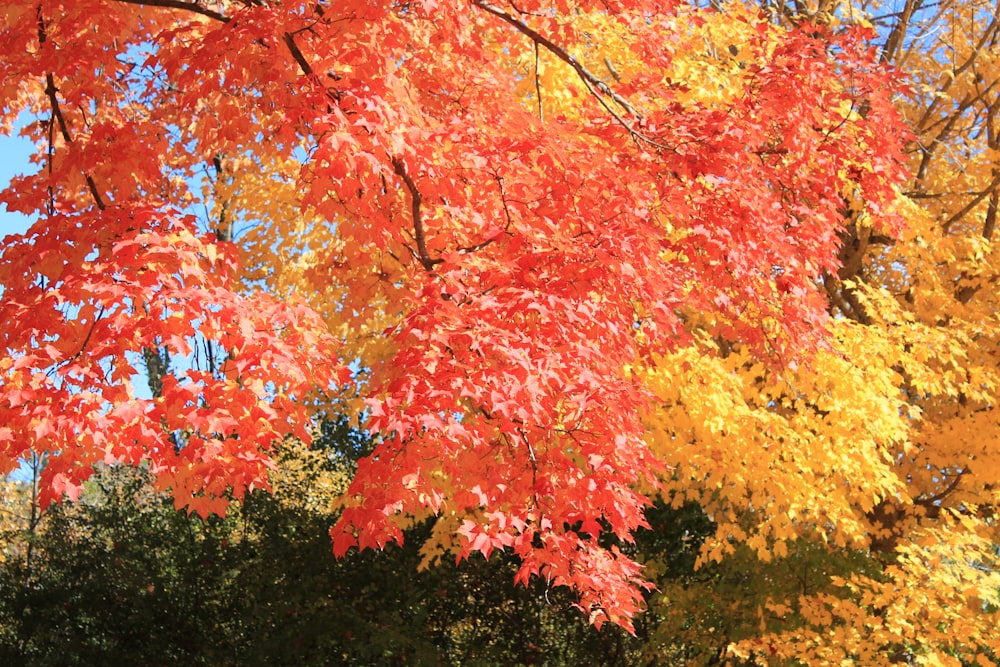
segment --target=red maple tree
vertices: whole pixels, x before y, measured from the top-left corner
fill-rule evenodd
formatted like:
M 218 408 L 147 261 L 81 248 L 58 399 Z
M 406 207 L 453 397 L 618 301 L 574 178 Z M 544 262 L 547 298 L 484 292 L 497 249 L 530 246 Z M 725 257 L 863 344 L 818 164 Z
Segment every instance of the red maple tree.
M 889 230 L 903 131 L 891 104 L 893 81 L 853 31 L 838 35 L 808 24 L 790 30 L 737 12 L 749 35 L 732 54 L 740 69 L 722 100 L 703 100 L 672 78 L 676 38 L 703 11 L 661 2 L 346 2 L 19 0 L 7 4 L 0 39 L 4 121 L 25 113 L 38 148 L 39 172 L 18 178 L 0 197 L 7 208 L 40 216 L 25 236 L 6 239 L 0 269 L 3 356 L 0 360 L 0 460 L 8 472 L 29 452 L 46 453 L 49 498 L 75 494 L 96 461 L 148 461 L 182 506 L 209 513 L 266 479 L 270 443 L 289 435 L 308 439 L 312 390 L 342 384 L 348 378 L 334 350 L 355 361 L 349 335 L 331 333 L 376 311 L 386 321 L 387 355 L 358 359 L 366 377 L 368 427 L 382 436 L 375 452 L 360 463 L 342 518 L 332 531 L 335 553 L 402 539 L 402 526 L 431 512 L 448 517 L 462 541 L 461 556 L 510 547 L 523 559 L 519 580 L 535 575 L 575 588 L 592 621 L 627 626 L 642 603 L 640 566 L 600 539 L 606 532 L 626 541 L 642 520 L 647 497 L 668 470 L 647 449 L 641 418 L 651 399 L 636 369 L 703 334 L 747 346 L 775 364 L 801 363 L 823 340 L 827 307 L 816 286 L 823 272 L 834 272 L 846 200 L 861 200 Z M 277 206 L 270 184 L 236 199 L 219 196 L 224 177 L 249 179 L 252 171 L 291 182 L 305 229 L 300 289 L 309 303 L 250 290 L 292 261 L 290 220 L 275 221 L 260 212 Z M 205 351 L 191 370 L 165 375 L 153 398 L 140 398 L 132 385 L 150 351 L 192 359 L 196 348 Z M 236 248 L 232 221 L 254 219 L 277 232 Z M 257 280 L 239 280 L 237 253 L 274 258 Z M 187 210 L 210 198 L 217 206 L 208 233 L 201 232 Z M 540 53 L 568 75 L 547 91 L 538 79 Z M 596 65 L 610 57 L 632 67 L 600 76 Z M 534 74 L 519 67 L 525 53 L 535 58 Z M 581 17 L 596 17 L 607 32 L 593 31 Z M 214 164 L 215 189 L 201 187 Z

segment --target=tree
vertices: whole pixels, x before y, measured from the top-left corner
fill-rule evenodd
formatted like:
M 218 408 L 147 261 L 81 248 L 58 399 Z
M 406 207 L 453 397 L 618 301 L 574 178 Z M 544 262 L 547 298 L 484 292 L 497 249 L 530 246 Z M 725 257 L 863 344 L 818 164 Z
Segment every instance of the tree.
M 489 559 L 469 559 L 457 567 L 420 568 L 420 543 L 433 529 L 428 521 L 409 530 L 407 544 L 380 552 L 355 552 L 340 560 L 330 558 L 328 527 L 336 517 L 329 491 L 343 488 L 359 447 L 365 450 L 365 438 L 343 421 L 325 422 L 311 449 L 292 439 L 278 447 L 271 492 L 253 491 L 224 518 L 190 515 L 176 510 L 167 494 L 156 492 L 150 470 L 122 465 L 104 466 L 87 482 L 79 499 L 51 507 L 34 542 L 37 554 L 29 578 L 21 560 L 0 564 L 0 661 L 20 665 L 171 664 L 254 665 L 566 664 L 629 665 L 638 659 L 644 623 L 634 638 L 618 628 L 597 632 L 570 606 L 571 594 L 536 580 L 529 588 L 509 585 L 518 565 L 512 555 L 497 552 Z M 5 537 L 13 547 L 29 538 L 23 533 Z
M 996 546 L 996 323 L 992 239 L 998 183 L 995 179 L 997 3 L 768 3 L 773 20 L 789 27 L 814 22 L 835 27 L 847 21 L 873 23 L 881 60 L 905 71 L 911 88 L 896 101 L 914 133 L 907 145 L 911 174 L 895 206 L 904 219 L 903 233 L 895 238 L 876 229 L 877 216 L 847 198 L 839 269 L 821 277 L 831 315 L 832 350 L 821 351 L 806 365 L 775 372 L 741 345 L 705 338 L 700 348 L 667 356 L 653 372 L 661 389 L 661 406 L 649 418 L 655 448 L 678 472 L 667 485 L 668 497 L 698 502 L 717 522 L 715 538 L 706 541 L 704 560 L 725 569 L 745 558 L 747 546 L 758 553 L 757 576 L 768 573 L 774 561 L 803 584 L 783 591 L 788 579 L 774 578 L 759 603 L 759 629 L 740 636 L 729 652 L 765 665 L 798 659 L 811 664 L 850 662 L 860 664 L 996 664 L 998 657 L 996 627 L 1000 586 Z M 700 56 L 710 64 L 727 59 L 717 30 Z M 748 600 L 744 590 L 721 598 L 734 609 Z M 702 381 L 715 391 L 699 391 Z
M 310 407 L 361 397 L 378 445 L 359 466 L 333 537 L 335 553 L 401 540 L 404 527 L 437 515 L 432 545 L 455 546 L 460 557 L 509 547 L 521 560 L 517 581 L 536 577 L 575 589 L 589 621 L 630 627 L 645 585 L 638 564 L 601 535 L 629 541 L 653 492 L 677 477 L 643 421 L 664 400 L 663 362 L 737 348 L 772 373 L 803 367 L 838 340 L 820 285 L 844 265 L 838 254 L 846 201 L 870 218 L 878 236 L 899 231 L 895 188 L 902 180 L 902 122 L 891 104 L 896 81 L 866 46 L 864 29 L 836 32 L 816 24 L 781 25 L 738 5 L 706 10 L 659 2 L 385 3 L 26 0 L 7 4 L 2 32 L 4 123 L 27 113 L 26 133 L 39 143 L 39 172 L 19 178 L 0 198 L 8 208 L 41 215 L 27 235 L 7 242 L 0 267 L 4 319 L 0 424 L 6 470 L 29 452 L 47 453 L 47 500 L 76 495 L 97 461 L 146 461 L 179 505 L 208 514 L 266 482 L 271 444 L 291 434 L 307 441 Z M 722 91 L 696 88 L 687 30 L 723 22 L 733 39 L 717 61 L 727 79 Z M 143 399 L 132 386 L 141 362 L 175 369 Z M 880 501 L 898 490 L 895 483 L 858 476 L 861 492 Z M 353 389 L 331 350 L 360 369 Z M 200 234 L 191 210 L 207 209 Z

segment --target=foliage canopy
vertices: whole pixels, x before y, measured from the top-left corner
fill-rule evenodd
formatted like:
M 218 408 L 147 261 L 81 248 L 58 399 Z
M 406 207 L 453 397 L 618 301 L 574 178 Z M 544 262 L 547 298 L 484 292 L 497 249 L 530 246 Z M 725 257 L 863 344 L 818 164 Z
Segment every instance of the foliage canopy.
M 359 414 L 376 439 L 353 473 L 331 533 L 335 553 L 401 541 L 405 530 L 435 517 L 423 560 L 506 550 L 519 558 L 515 580 L 570 587 L 588 621 L 630 629 L 651 588 L 629 546 L 652 500 L 704 510 L 715 529 L 701 548 L 700 562 L 806 563 L 813 583 L 756 598 L 759 631 L 726 644 L 730 654 L 758 660 L 992 660 L 996 651 L 997 352 L 992 244 L 998 199 L 998 6 L 986 2 L 841 5 L 833 2 L 696 7 L 670 2 L 345 2 L 18 0 L 3 8 L 2 121 L 36 140 L 38 169 L 0 193 L 6 208 L 40 216 L 25 236 L 6 239 L 1 261 L 0 464 L 9 473 L 27 456 L 44 458 L 41 501 L 77 496 L 97 464 L 144 464 L 177 505 L 207 517 L 269 482 L 275 444 L 290 436 L 307 443 L 322 414 Z

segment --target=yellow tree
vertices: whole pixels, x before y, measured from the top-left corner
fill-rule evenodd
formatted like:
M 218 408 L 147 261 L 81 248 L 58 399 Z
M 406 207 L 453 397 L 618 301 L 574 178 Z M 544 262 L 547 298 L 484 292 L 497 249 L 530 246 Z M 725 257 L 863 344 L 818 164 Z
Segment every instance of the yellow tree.
M 821 23 L 838 30 L 850 24 L 872 26 L 870 41 L 907 82 L 908 90 L 896 100 L 913 133 L 908 146 L 910 177 L 891 209 L 905 219 L 903 234 L 895 238 L 879 227 L 888 210 L 871 206 L 853 187 L 843 190 L 840 267 L 823 273 L 821 283 L 829 302 L 831 345 L 804 364 L 771 369 L 738 338 L 704 334 L 699 347 L 663 357 L 648 373 L 660 393 L 661 405 L 649 415 L 651 444 L 677 469 L 664 497 L 676 504 L 697 501 L 716 523 L 716 536 L 705 543 L 702 560 L 746 564 L 745 551 L 755 551 L 772 589 L 758 588 L 757 620 L 751 610 L 728 653 L 764 664 L 798 660 L 812 664 L 845 663 L 995 664 L 1000 655 L 996 630 L 999 588 L 996 514 L 999 460 L 996 270 L 993 246 L 1000 178 L 997 148 L 1000 75 L 997 46 L 1000 5 L 988 2 L 930 3 L 792 3 L 764 6 L 769 20 L 791 27 Z M 711 75 L 702 79 L 715 90 L 731 90 L 742 69 L 740 36 L 726 23 L 692 31 L 688 61 Z M 784 564 L 786 576 L 766 564 L 776 558 Z M 695 608 L 702 601 L 675 590 Z M 707 643 L 723 647 L 718 631 Z M 850 113 L 868 114 L 864 101 Z M 669 588 L 658 604 L 671 605 Z

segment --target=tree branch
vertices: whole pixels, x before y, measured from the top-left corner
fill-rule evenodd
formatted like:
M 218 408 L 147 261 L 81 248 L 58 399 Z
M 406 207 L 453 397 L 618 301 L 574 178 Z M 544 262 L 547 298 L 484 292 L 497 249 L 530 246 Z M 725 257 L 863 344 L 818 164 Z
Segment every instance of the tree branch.
M 997 217 L 999 193 L 994 191 L 991 196 L 988 204 L 987 213 L 983 228 L 982 235 L 987 241 L 991 240 L 995 230 Z
M 191 2 L 186 2 L 183 0 L 116 0 L 117 2 L 140 6 L 151 6 L 164 8 L 185 10 L 225 23 L 231 21 L 231 17 L 201 6 L 197 1 Z
M 824 271 L 822 278 L 824 289 L 835 306 L 839 308 L 844 316 L 864 325 L 870 325 L 872 322 L 863 305 L 854 293 L 848 288 L 836 277 Z
M 303 73 L 308 76 L 312 76 L 314 71 L 302 52 L 298 47 L 292 35 L 286 32 L 283 36 L 283 40 L 290 52 L 292 56 L 300 67 Z
M 963 470 L 954 475 L 954 476 L 945 489 L 932 496 L 926 497 L 919 497 L 914 499 L 914 504 L 925 507 L 931 507 L 942 501 L 948 496 L 955 491 L 966 472 Z
M 50 102 L 53 116 L 59 127 L 61 135 L 67 144 L 73 144 L 73 139 L 60 107 L 57 96 L 58 89 L 55 83 L 53 74 L 47 72 L 46 77 L 46 87 L 45 92 Z M 90 193 L 98 208 L 102 211 L 106 209 L 106 205 L 103 200 L 93 178 L 89 173 L 85 171 L 84 176 Z
M 948 99 L 943 94 L 948 92 L 959 76 L 972 66 L 980 55 L 983 48 L 997 32 L 1000 27 L 1000 2 L 994 8 L 993 20 L 984 30 L 981 38 L 973 48 L 968 58 L 960 65 L 955 65 L 951 71 L 951 76 L 938 90 L 933 100 L 928 106 L 920 119 L 914 126 L 914 131 L 919 134 L 926 130 L 925 126 L 931 115 L 943 99 Z
M 474 0 L 475 5 L 500 18 L 511 25 L 534 42 L 542 46 L 572 67 L 583 80 L 589 83 L 603 94 L 611 98 L 623 109 L 637 118 L 643 117 L 630 103 L 611 89 L 608 84 L 588 70 L 564 49 L 539 33 L 521 20 L 508 14 L 502 9 L 482 0 Z
M 947 233 L 951 225 L 963 217 L 982 201 L 995 192 L 1000 184 L 1000 170 L 994 176 L 993 180 L 989 185 L 964 207 L 948 219 L 942 226 L 942 231 Z
M 906 0 L 903 10 L 897 14 L 898 19 L 891 30 L 887 38 L 881 53 L 881 62 L 888 63 L 892 61 L 897 51 L 902 44 L 904 37 L 910 26 L 911 16 L 921 8 L 922 0 Z
M 427 249 L 421 214 L 421 205 L 422 199 L 420 191 L 408 173 L 402 159 L 393 157 L 392 164 L 395 172 L 402 180 L 411 195 L 411 207 L 414 230 L 414 236 L 417 246 L 417 258 L 427 271 L 431 271 L 435 265 L 443 262 L 443 260 L 431 258 Z
M 644 116 L 626 99 L 612 90 L 605 81 L 591 72 L 574 57 L 561 47 L 532 28 L 520 19 L 507 13 L 501 8 L 482 0 L 473 0 L 474 5 L 506 22 L 533 41 L 536 46 L 541 46 L 567 64 L 574 70 L 590 92 L 613 118 L 635 139 L 664 150 L 673 151 L 670 147 L 658 143 L 639 131 L 608 104 L 609 99 L 637 121 L 642 121 Z
M 492 244 L 495 240 L 495 238 L 491 238 L 476 244 L 469 246 L 458 247 L 458 252 L 464 254 L 468 254 L 476 252 L 485 248 Z
M 537 101 L 538 116 L 540 121 L 544 121 L 543 110 L 543 101 L 539 67 L 540 65 L 540 61 L 539 42 L 534 42 L 534 79 Z
M 315 71 L 295 41 L 293 33 L 285 32 L 282 37 L 283 41 L 304 75 L 311 78 L 316 82 Z M 340 91 L 335 88 L 323 85 L 323 88 L 326 94 L 331 101 L 339 104 L 341 97 Z M 333 76 L 335 79 L 339 77 Z

